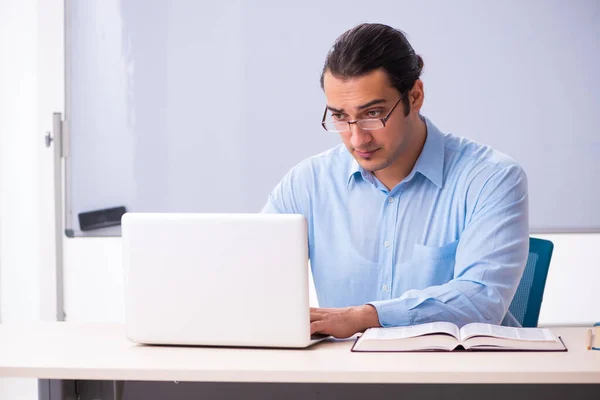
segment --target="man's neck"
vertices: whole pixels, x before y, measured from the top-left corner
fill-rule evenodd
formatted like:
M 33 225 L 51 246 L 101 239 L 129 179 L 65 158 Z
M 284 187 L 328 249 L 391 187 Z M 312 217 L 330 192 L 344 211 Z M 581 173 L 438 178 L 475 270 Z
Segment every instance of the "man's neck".
M 411 140 L 404 154 L 399 157 L 395 164 L 391 165 L 383 170 L 375 172 L 374 174 L 383 185 L 389 190 L 391 190 L 410 174 L 423 149 L 427 135 L 427 127 L 425 121 L 419 116 L 410 139 Z

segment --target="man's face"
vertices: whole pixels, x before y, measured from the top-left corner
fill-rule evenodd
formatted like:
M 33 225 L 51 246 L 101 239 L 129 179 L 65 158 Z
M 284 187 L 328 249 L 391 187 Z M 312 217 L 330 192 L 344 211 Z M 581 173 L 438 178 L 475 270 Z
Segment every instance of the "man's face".
M 390 84 L 385 70 L 377 69 L 366 75 L 345 80 L 334 76 L 328 71 L 324 74 L 324 90 L 329 110 L 327 120 L 351 120 L 373 118 L 384 118 L 400 98 L 399 92 Z M 404 106 L 402 101 L 394 110 L 387 121 L 384 128 L 373 130 L 363 130 L 356 124 L 351 124 L 350 131 L 340 132 L 340 136 L 349 152 L 365 170 L 373 172 L 381 171 L 396 163 L 405 151 L 410 141 L 410 129 L 409 118 L 404 116 Z

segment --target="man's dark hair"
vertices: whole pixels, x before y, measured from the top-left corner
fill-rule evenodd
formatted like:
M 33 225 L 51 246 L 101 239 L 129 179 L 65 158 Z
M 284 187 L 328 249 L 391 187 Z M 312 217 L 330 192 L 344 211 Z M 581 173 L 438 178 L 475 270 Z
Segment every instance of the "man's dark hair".
M 329 70 L 333 76 L 344 79 L 359 77 L 367 74 L 374 70 L 381 68 L 387 73 L 390 82 L 403 96 L 404 114 L 408 115 L 410 108 L 407 92 L 412 88 L 415 82 L 420 76 L 424 65 L 421 57 L 415 53 L 411 45 L 402 31 L 383 24 L 365 24 L 357 26 L 347 31 L 337 38 L 327 56 L 320 80 L 322 89 L 324 85 L 324 73 Z

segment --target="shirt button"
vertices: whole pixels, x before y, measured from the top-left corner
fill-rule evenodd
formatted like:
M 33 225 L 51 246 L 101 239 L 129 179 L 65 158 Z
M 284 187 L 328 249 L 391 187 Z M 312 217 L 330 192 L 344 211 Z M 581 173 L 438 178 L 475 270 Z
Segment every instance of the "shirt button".
M 394 202 L 394 198 L 393 197 L 389 197 L 388 200 L 389 203 L 393 203 Z
M 384 244 L 385 247 L 390 247 L 390 242 L 389 241 L 385 241 Z
M 387 292 L 388 290 L 388 286 L 387 285 L 383 285 L 382 288 L 382 290 Z

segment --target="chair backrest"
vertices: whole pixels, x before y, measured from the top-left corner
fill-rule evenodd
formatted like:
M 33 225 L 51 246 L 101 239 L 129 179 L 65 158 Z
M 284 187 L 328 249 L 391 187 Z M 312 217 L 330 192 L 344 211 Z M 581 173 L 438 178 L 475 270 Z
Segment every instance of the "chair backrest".
M 529 254 L 526 266 L 521 280 L 515 295 L 509 307 L 511 313 L 523 327 L 537 327 L 545 284 L 554 246 L 552 242 L 547 240 L 535 238 L 530 238 Z

